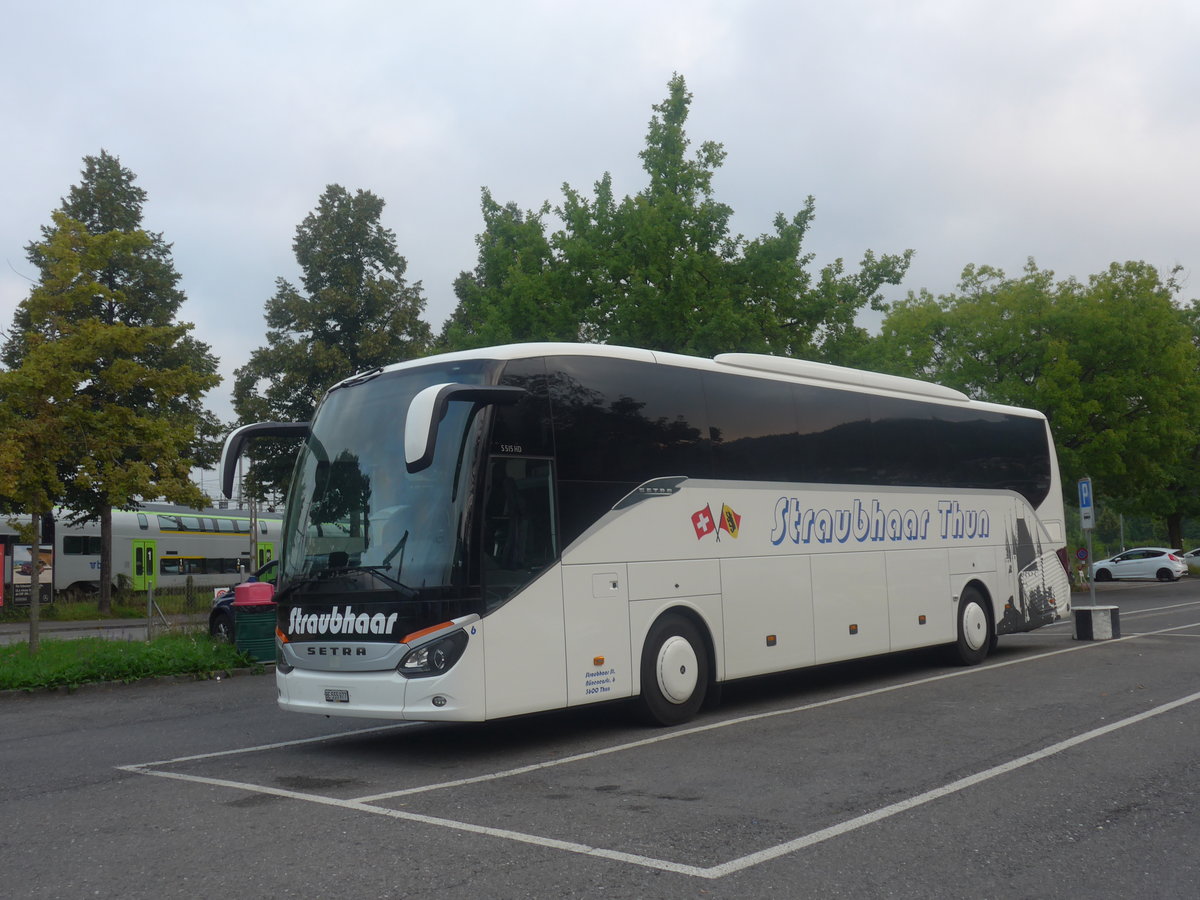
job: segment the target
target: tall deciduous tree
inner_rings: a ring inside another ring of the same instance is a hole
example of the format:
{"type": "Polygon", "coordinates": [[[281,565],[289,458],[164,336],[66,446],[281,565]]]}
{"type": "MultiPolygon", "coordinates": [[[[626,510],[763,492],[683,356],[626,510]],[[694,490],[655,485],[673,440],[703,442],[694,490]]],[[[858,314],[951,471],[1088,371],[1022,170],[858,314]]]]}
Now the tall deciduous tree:
{"type": "Polygon", "coordinates": [[[544,220],[550,209],[523,213],[513,204],[501,206],[484,190],[484,232],[479,236],[480,260],[473,273],[463,273],[455,284],[459,304],[442,333],[443,345],[455,349],[510,340],[592,340],[706,355],[733,350],[809,356],[838,362],[866,339],[853,320],[863,306],[881,307],[880,288],[900,281],[907,270],[912,252],[877,257],[867,250],[858,271],[849,274],[840,258],[813,275],[809,270],[814,258],[801,247],[816,210],[811,196],[794,216],[776,215],[772,231],[750,241],[729,231],[732,208],[714,198],[713,179],[727,155],[719,142],[703,142],[691,156],[685,126],[692,99],[682,76],[671,78],[668,98],[654,106],[641,159],[649,183],[636,195],[617,200],[608,173],[596,183],[591,197],[564,184],[562,204],[554,210],[563,226],[547,238],[544,220]]]}
{"type": "MultiPolygon", "coordinates": [[[[39,371],[35,363],[12,371],[0,371],[0,512],[11,514],[27,513],[29,522],[10,519],[9,524],[17,527],[21,538],[34,548],[31,559],[37,562],[42,514],[61,502],[66,489],[59,476],[61,469],[74,452],[63,431],[58,401],[73,388],[68,378],[57,369],[39,371]]],[[[32,656],[39,650],[39,565],[31,568],[29,649],[32,656]]]]}
{"type": "Polygon", "coordinates": [[[550,212],[548,203],[537,211],[523,211],[515,204],[499,205],[485,187],[481,201],[485,230],[475,239],[480,251],[475,271],[461,273],[453,285],[459,303],[443,329],[441,342],[444,346],[458,348],[493,345],[530,340],[575,340],[578,336],[580,325],[579,312],[566,302],[547,302],[547,294],[557,276],[553,251],[545,232],[544,219],[550,212]]]}
{"type": "MultiPolygon", "coordinates": [[[[353,193],[334,183],[322,193],[317,208],[297,226],[293,248],[302,273],[302,290],[280,277],[274,295],[266,302],[267,343],[253,352],[247,364],[236,371],[233,404],[241,423],[309,420],[326,388],[358,372],[419,356],[427,351],[431,336],[428,324],[420,319],[425,303],[420,282],[408,284],[404,278],[407,262],[397,251],[395,234],[380,223],[384,201],[367,190],[353,193]]],[[[256,496],[286,488],[296,447],[286,442],[262,440],[255,447],[256,464],[246,486],[256,496]]]]}
{"type": "Polygon", "coordinates": [[[219,383],[216,357],[175,318],[185,298],[171,256],[171,247],[160,235],[140,229],[146,192],[134,184],[136,176],[103,150],[98,157],[86,157],[81,183],[72,187],[39,240],[26,247],[28,258],[39,270],[39,281],[29,297],[19,305],[2,353],[6,364],[58,399],[53,413],[63,439],[74,447],[60,468],[65,504],[75,512],[77,521],[99,520],[102,535],[100,608],[106,611],[111,603],[111,511],[136,505],[141,499],[162,497],[180,503],[200,504],[204,498],[190,481],[190,468],[214,461],[218,423],[203,407],[203,394],[219,383]],[[66,393],[52,394],[51,369],[56,380],[64,376],[73,387],[66,393]]]}
{"type": "Polygon", "coordinates": [[[1051,421],[1065,484],[1087,474],[1095,479],[1097,489],[1127,512],[1161,512],[1175,508],[1170,496],[1181,462],[1195,451],[1200,413],[1200,383],[1197,379],[1198,355],[1181,309],[1174,303],[1175,283],[1144,262],[1115,263],[1084,283],[1071,279],[1060,281],[1030,260],[1021,277],[1011,278],[991,266],[967,266],[957,293],[936,297],[923,291],[896,305],[887,316],[873,348],[875,368],[932,380],[962,389],[973,397],[1043,410],[1051,421]]]}

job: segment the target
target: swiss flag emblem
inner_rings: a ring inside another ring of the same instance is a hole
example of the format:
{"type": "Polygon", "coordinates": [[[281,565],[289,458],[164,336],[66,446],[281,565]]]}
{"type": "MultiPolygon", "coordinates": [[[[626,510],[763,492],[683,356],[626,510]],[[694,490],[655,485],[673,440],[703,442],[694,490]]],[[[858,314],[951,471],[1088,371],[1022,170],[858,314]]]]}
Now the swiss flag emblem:
{"type": "Polygon", "coordinates": [[[709,504],[705,508],[696,512],[690,517],[696,534],[697,539],[701,539],[707,535],[716,531],[717,527],[709,504]]]}

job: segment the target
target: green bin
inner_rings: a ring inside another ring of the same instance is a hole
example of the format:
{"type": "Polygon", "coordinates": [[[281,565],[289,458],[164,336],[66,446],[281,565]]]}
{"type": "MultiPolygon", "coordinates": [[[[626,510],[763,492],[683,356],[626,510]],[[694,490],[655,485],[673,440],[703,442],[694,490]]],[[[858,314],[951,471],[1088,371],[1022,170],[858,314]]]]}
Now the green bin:
{"type": "Polygon", "coordinates": [[[233,606],[235,618],[235,645],[239,651],[249,655],[258,662],[273,662],[276,657],[275,641],[276,605],[273,599],[273,586],[264,582],[249,582],[236,586],[233,606]]]}

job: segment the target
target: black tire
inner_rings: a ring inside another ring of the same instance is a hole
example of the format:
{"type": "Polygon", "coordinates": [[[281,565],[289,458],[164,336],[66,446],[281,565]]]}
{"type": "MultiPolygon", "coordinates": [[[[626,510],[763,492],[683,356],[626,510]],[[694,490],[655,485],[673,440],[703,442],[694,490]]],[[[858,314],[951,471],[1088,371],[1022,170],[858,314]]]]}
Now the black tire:
{"type": "Polygon", "coordinates": [[[1095,580],[1099,582],[1107,582],[1112,581],[1112,575],[1110,571],[1106,569],[1100,569],[1095,574],[1095,580]]]}
{"type": "Polygon", "coordinates": [[[210,619],[210,635],[218,640],[230,643],[235,643],[234,617],[228,610],[222,610],[213,615],[210,619]]]}
{"type": "Polygon", "coordinates": [[[1161,568],[1156,574],[1157,580],[1161,582],[1172,582],[1176,580],[1176,577],[1172,571],[1166,568],[1161,568]]]}
{"type": "Polygon", "coordinates": [[[708,687],[710,664],[705,643],[698,627],[680,614],[668,613],[655,622],[647,635],[642,651],[640,708],[644,719],[650,723],[665,726],[682,724],[693,718],[704,703],[708,687]]]}
{"type": "Polygon", "coordinates": [[[973,587],[966,587],[959,598],[958,611],[957,640],[953,648],[953,659],[963,665],[976,665],[982,662],[987,656],[994,643],[995,631],[985,599],[979,590],[973,587]]]}

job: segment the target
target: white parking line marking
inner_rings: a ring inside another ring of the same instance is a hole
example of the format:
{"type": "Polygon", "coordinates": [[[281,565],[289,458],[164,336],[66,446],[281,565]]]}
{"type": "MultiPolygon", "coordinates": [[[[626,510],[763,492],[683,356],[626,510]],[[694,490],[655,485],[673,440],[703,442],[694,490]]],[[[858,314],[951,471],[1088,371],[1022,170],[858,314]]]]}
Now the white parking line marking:
{"type": "Polygon", "coordinates": [[[232,788],[255,793],[303,801],[470,833],[500,838],[557,850],[629,863],[649,868],[700,877],[711,877],[704,868],[566,841],[504,829],[490,827],[371,805],[354,800],[344,800],[323,795],[306,793],[202,776],[160,771],[138,766],[118,767],[123,771],[213,786],[232,788]]]}
{"type": "MultiPolygon", "coordinates": [[[[403,796],[503,779],[611,754],[648,746],[683,737],[756,721],[799,713],[933,683],[952,678],[975,674],[1129,640],[1146,635],[1133,634],[1105,642],[1086,642],[1070,647],[988,665],[961,669],[924,678],[779,710],[748,715],[679,730],[636,741],[493,773],[355,798],[358,802],[369,803],[403,796]]],[[[1146,634],[1160,634],[1193,626],[1178,626],[1146,634]]]]}
{"type": "Polygon", "coordinates": [[[223,751],[219,751],[127,766],[117,767],[118,769],[131,771],[145,768],[263,751],[307,744],[323,742],[340,738],[384,731],[421,724],[417,722],[401,722],[320,736],[223,751]]]}
{"type": "Polygon", "coordinates": [[[1194,628],[1194,624],[1129,635],[1109,641],[1094,642],[989,665],[970,668],[785,709],[739,717],[567,757],[480,776],[347,800],[234,781],[156,770],[158,766],[318,742],[402,727],[416,723],[399,723],[324,736],[135,765],[116,767],[122,771],[220,787],[303,801],[492,837],[704,879],[717,879],[843,835],[958,792],[1045,759],[1105,735],[1200,700],[1199,692],[1075,736],[951,783],[795,839],[714,866],[701,867],[562,840],[376,806],[372,801],[500,779],[659,743],[720,728],[811,710],[952,678],[1040,660],[1066,653],[1194,628]]]}
{"type": "Polygon", "coordinates": [[[1081,734],[1045,748],[921,794],[811,834],[728,862],[705,870],[705,877],[716,878],[765,862],[847,833],[976,785],[1055,755],[1118,730],[1200,700],[1200,691],[1138,714],[1081,734]]]}

